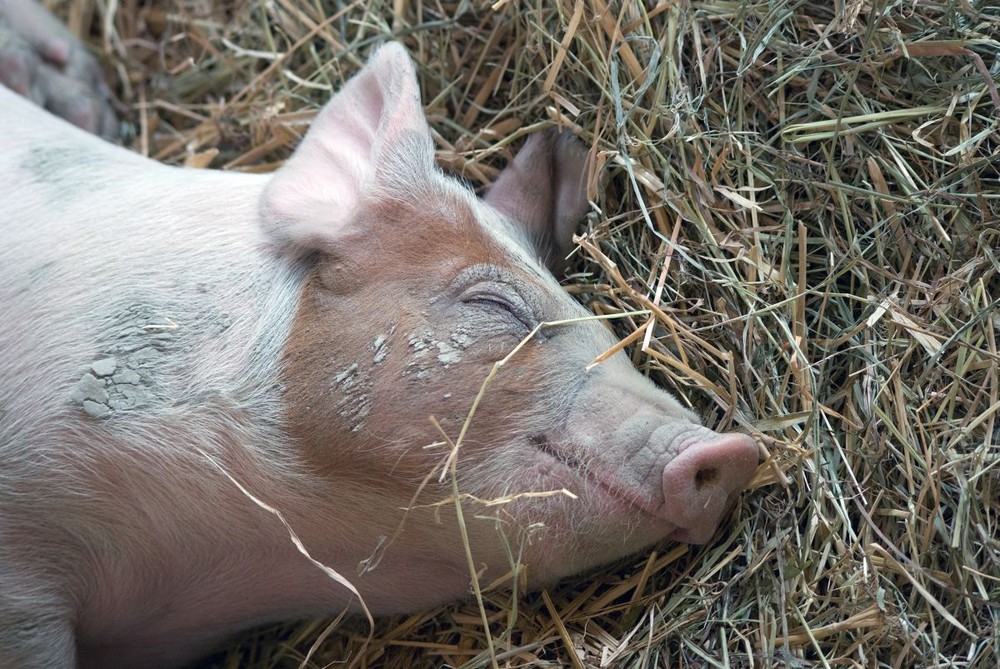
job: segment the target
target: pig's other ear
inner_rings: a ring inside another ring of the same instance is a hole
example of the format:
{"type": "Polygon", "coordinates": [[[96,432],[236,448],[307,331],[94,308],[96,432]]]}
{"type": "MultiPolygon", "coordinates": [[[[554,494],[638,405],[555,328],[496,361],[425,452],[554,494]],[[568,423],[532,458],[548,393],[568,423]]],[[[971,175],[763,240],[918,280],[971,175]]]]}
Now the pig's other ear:
{"type": "Polygon", "coordinates": [[[262,223],[267,234],[281,246],[298,254],[316,250],[332,252],[355,231],[351,229],[357,205],[364,196],[386,179],[383,172],[406,173],[411,178],[434,171],[433,144],[421,104],[418,84],[411,60],[402,45],[389,42],[371,56],[367,64],[323,107],[300,145],[269,183],[264,194],[262,223]]]}
{"type": "Polygon", "coordinates": [[[565,266],[565,258],[572,249],[572,238],[576,225],[589,209],[586,197],[587,154],[582,145],[569,133],[549,129],[532,135],[510,164],[503,170],[483,200],[490,205],[521,225],[539,256],[556,275],[560,274],[565,266]]]}

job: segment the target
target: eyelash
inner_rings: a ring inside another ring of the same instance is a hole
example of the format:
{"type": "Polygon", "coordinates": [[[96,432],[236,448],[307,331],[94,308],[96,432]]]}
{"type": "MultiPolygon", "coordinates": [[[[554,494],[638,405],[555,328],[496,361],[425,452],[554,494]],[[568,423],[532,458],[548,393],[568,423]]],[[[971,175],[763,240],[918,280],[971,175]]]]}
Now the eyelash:
{"type": "Polygon", "coordinates": [[[515,304],[501,296],[490,293],[485,293],[481,292],[468,297],[462,301],[468,304],[482,304],[494,310],[500,310],[509,315],[519,322],[524,327],[529,330],[535,327],[534,319],[527,310],[526,306],[522,307],[515,304]]]}

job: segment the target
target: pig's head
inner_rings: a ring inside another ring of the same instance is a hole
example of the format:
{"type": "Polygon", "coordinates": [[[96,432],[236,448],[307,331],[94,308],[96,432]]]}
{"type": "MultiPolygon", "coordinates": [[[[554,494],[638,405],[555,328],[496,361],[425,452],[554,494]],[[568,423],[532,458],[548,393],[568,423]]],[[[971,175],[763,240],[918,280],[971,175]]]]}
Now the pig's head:
{"type": "MultiPolygon", "coordinates": [[[[438,477],[450,448],[440,433],[455,441],[485,380],[496,362],[512,351],[539,323],[586,317],[590,314],[565,293],[545,264],[559,265],[586,205],[584,192],[585,154],[571,139],[547,132],[534,135],[482,200],[437,169],[412,64],[401,46],[388,45],[322,110],[299,149],[270,182],[264,200],[264,224],[275,245],[311,266],[286,351],[284,379],[289,427],[335,510],[310,536],[329,547],[314,554],[346,570],[363,562],[372,568],[355,581],[372,610],[411,609],[462,595],[471,580],[453,507],[451,483],[438,477]]],[[[517,352],[488,385],[458,450],[455,470],[473,559],[487,579],[502,575],[516,562],[527,565],[529,581],[536,585],[621,556],[663,538],[705,543],[712,536],[730,496],[745,485],[757,465],[757,447],[744,435],[715,433],[637,372],[623,353],[587,371],[587,365],[616,342],[603,323],[588,320],[543,328],[517,352]]]]}

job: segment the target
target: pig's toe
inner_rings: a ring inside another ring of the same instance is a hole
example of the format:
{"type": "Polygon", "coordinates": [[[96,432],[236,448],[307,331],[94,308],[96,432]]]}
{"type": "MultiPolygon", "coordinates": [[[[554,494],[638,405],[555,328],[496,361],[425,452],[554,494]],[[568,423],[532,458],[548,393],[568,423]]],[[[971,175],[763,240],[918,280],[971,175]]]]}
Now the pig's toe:
{"type": "Polygon", "coordinates": [[[86,126],[69,115],[63,116],[73,123],[105,138],[114,139],[119,136],[119,126],[117,116],[109,103],[108,88],[104,82],[100,68],[95,59],[83,49],[82,45],[76,45],[70,50],[62,76],[51,76],[53,83],[70,82],[65,89],[57,86],[48,99],[64,98],[51,106],[58,105],[67,108],[67,114],[83,108],[88,120],[86,126]]]}
{"type": "Polygon", "coordinates": [[[0,24],[0,83],[21,95],[32,100],[37,103],[41,103],[42,98],[35,84],[35,73],[41,66],[40,60],[33,50],[16,35],[4,26],[0,24]]]}
{"type": "Polygon", "coordinates": [[[115,138],[118,134],[117,118],[108,102],[107,88],[103,81],[99,65],[78,39],[40,5],[32,0],[0,0],[0,83],[84,129],[108,138],[115,138]]]}
{"type": "Polygon", "coordinates": [[[44,60],[58,67],[65,68],[69,62],[73,49],[73,45],[69,39],[58,36],[53,36],[41,40],[36,47],[38,52],[44,60]]]}
{"type": "Polygon", "coordinates": [[[111,138],[116,135],[117,123],[115,116],[102,96],[83,83],[56,72],[50,72],[40,84],[44,97],[44,105],[46,109],[89,132],[111,138]]]}
{"type": "Polygon", "coordinates": [[[104,82],[101,69],[97,61],[85,48],[82,44],[77,42],[71,45],[61,69],[66,76],[80,82],[95,93],[99,94],[106,99],[108,89],[104,82]]]}

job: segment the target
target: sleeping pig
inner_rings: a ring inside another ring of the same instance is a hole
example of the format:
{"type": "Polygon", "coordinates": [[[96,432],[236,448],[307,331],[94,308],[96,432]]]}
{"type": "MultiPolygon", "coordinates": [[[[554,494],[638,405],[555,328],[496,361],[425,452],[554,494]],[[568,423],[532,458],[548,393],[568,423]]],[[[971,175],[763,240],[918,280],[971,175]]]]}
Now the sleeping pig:
{"type": "Polygon", "coordinates": [[[563,292],[545,263],[558,264],[584,211],[585,155],[571,139],[547,131],[532,136],[482,200],[437,169],[412,63],[400,45],[388,44],[323,108],[293,156],[275,173],[264,176],[166,167],[89,135],[0,87],[0,510],[0,667],[36,668],[176,666],[205,652],[238,630],[265,622],[355,610],[381,614],[421,610],[468,595],[473,569],[484,583],[520,567],[534,588],[666,539],[699,543],[710,539],[732,494],[746,485],[758,462],[757,447],[747,435],[715,433],[636,371],[622,353],[588,370],[587,365],[616,342],[607,328],[563,292]],[[492,368],[519,347],[483,388],[492,368]]]}

